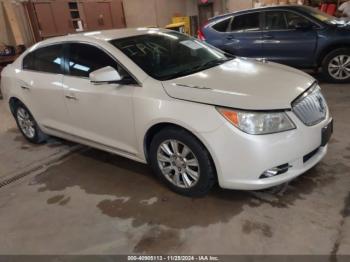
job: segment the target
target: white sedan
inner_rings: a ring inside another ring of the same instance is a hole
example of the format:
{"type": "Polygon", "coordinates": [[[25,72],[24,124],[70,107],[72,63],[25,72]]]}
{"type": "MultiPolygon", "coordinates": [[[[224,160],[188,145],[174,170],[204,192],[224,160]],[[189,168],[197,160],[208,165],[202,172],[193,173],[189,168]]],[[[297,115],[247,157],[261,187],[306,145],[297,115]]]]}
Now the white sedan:
{"type": "Polygon", "coordinates": [[[266,61],[233,57],[195,39],[176,32],[160,29],[137,28],[84,33],[48,39],[33,46],[2,71],[1,86],[3,94],[22,134],[32,143],[43,143],[50,134],[117,154],[144,163],[149,162],[157,176],[173,190],[181,194],[192,196],[205,195],[217,181],[222,188],[248,190],[264,189],[290,181],[314,166],[325,156],[333,125],[326,102],[315,79],[295,69],[266,61]]]}

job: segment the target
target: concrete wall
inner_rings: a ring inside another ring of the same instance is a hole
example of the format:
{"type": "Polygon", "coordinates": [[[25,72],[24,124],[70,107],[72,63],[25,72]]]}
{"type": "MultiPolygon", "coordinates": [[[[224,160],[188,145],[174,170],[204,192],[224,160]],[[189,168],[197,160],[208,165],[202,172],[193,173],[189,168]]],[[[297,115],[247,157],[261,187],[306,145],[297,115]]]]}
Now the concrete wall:
{"type": "Polygon", "coordinates": [[[226,3],[227,10],[230,12],[235,11],[252,8],[253,6],[253,0],[227,0],[226,3]]]}
{"type": "Polygon", "coordinates": [[[163,27],[168,24],[171,23],[171,18],[174,16],[185,16],[187,15],[186,8],[186,4],[187,0],[156,0],[157,21],[157,25],[160,27],[163,27]]]}
{"type": "Polygon", "coordinates": [[[171,18],[176,15],[182,16],[186,15],[187,0],[123,0],[124,9],[127,27],[153,26],[163,27],[171,22],[171,18]]]}
{"type": "MultiPolygon", "coordinates": [[[[176,15],[187,16],[198,15],[198,4],[201,3],[197,0],[123,0],[124,9],[127,27],[154,26],[163,27],[171,22],[171,18],[176,15]]],[[[223,13],[245,9],[253,7],[253,0],[210,0],[214,5],[214,15],[218,15],[223,13]]]]}

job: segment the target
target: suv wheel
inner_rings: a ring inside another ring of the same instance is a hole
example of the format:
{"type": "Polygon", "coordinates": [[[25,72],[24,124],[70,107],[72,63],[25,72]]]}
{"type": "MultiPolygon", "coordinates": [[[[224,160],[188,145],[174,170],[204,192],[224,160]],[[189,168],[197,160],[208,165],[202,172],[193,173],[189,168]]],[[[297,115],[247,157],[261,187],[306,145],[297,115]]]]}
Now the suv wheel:
{"type": "Polygon", "coordinates": [[[39,144],[44,142],[47,140],[47,136],[42,132],[35,120],[30,112],[23,104],[20,104],[16,106],[15,111],[15,117],[17,124],[18,127],[25,138],[32,143],[39,144]]]}
{"type": "Polygon", "coordinates": [[[323,73],[327,79],[328,80],[332,82],[339,83],[346,83],[350,81],[350,49],[345,48],[341,48],[335,50],[331,52],[325,57],[322,65],[322,69],[323,73]]]}
{"type": "Polygon", "coordinates": [[[173,127],[171,128],[166,128],[157,133],[152,140],[150,148],[150,163],[157,176],[174,191],[180,194],[188,196],[202,196],[207,194],[215,183],[216,179],[215,169],[209,153],[199,141],[190,133],[182,129],[173,127]]]}

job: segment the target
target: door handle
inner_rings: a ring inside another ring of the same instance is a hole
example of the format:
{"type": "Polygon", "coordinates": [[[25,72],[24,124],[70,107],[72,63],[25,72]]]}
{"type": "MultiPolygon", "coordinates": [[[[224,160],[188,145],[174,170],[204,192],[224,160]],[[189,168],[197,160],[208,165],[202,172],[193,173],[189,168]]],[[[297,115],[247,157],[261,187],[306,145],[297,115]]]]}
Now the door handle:
{"type": "Polygon", "coordinates": [[[234,38],[234,36],[230,35],[225,38],[228,40],[233,40],[234,38]]]}
{"type": "Polygon", "coordinates": [[[271,35],[264,35],[263,38],[266,39],[272,39],[275,38],[271,35]]]}
{"type": "Polygon", "coordinates": [[[21,85],[20,87],[24,90],[30,90],[30,88],[29,87],[25,85],[21,85]]]}
{"type": "Polygon", "coordinates": [[[26,90],[30,90],[30,85],[26,82],[22,80],[18,80],[18,85],[19,85],[21,89],[26,90]]]}
{"type": "Polygon", "coordinates": [[[66,98],[70,100],[78,100],[75,96],[71,95],[65,95],[66,98]]]}

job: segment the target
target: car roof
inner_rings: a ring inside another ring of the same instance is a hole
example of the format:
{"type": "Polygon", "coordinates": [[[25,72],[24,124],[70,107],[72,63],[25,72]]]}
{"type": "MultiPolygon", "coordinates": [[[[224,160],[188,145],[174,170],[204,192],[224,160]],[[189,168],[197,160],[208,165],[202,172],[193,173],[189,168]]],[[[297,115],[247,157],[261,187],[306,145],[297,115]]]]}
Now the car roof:
{"type": "Polygon", "coordinates": [[[115,29],[107,30],[95,31],[79,33],[70,34],[62,36],[49,38],[40,42],[35,45],[35,48],[45,45],[50,44],[63,42],[78,41],[98,42],[104,41],[105,42],[115,39],[125,38],[134,36],[143,35],[148,33],[167,32],[171,32],[171,30],[163,29],[159,28],[145,27],[140,28],[115,29]]]}
{"type": "Polygon", "coordinates": [[[247,13],[264,11],[277,10],[282,10],[280,9],[286,10],[305,11],[311,7],[308,7],[300,5],[272,5],[274,6],[269,6],[259,7],[232,12],[217,16],[213,17],[214,18],[209,19],[209,23],[210,22],[230,16],[235,15],[245,14],[247,13]]]}

